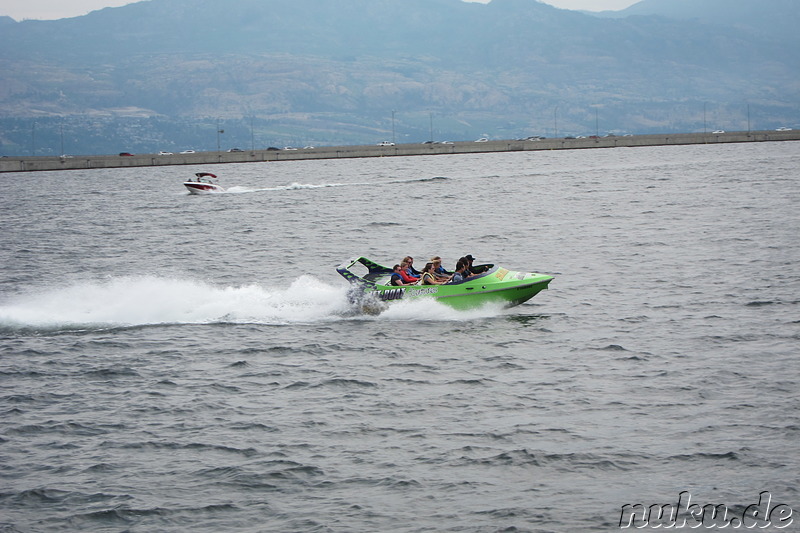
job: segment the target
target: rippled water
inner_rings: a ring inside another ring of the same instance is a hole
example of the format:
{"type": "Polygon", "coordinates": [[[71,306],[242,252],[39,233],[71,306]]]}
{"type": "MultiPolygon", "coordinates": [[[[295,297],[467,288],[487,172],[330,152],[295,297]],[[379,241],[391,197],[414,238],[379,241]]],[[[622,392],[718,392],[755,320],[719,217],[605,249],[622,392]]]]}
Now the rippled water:
{"type": "Polygon", "coordinates": [[[757,502],[761,490],[798,510],[800,285],[800,143],[776,143],[494,154],[60,172],[0,175],[0,531],[298,531],[616,531],[622,505],[671,503],[685,490],[697,501],[742,506],[757,502]],[[346,303],[346,283],[333,269],[350,256],[365,255],[388,265],[409,253],[419,262],[440,254],[449,265],[466,253],[509,268],[554,274],[550,289],[518,308],[458,312],[432,302],[399,302],[378,316],[360,314],[346,303]],[[200,169],[218,174],[229,194],[190,197],[180,182],[200,169]]]}

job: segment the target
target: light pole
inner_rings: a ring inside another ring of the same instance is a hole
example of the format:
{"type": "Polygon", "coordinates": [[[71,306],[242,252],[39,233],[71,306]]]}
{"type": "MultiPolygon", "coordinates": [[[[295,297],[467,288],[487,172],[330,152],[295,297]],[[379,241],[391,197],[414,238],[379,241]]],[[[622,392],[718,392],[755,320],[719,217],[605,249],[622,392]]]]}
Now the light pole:
{"type": "Polygon", "coordinates": [[[251,139],[251,150],[255,151],[254,134],[253,117],[251,114],[250,119],[251,139]]]}
{"type": "Polygon", "coordinates": [[[430,112],[430,141],[433,142],[433,114],[434,113],[430,112]]]}
{"type": "Polygon", "coordinates": [[[218,117],[217,122],[217,126],[216,130],[217,138],[217,152],[221,151],[220,142],[220,134],[224,133],[224,130],[220,129],[220,121],[218,117]]]}
{"type": "Polygon", "coordinates": [[[598,110],[597,108],[595,109],[596,113],[596,137],[599,137],[599,123],[598,110]]]}
{"type": "Polygon", "coordinates": [[[392,110],[392,143],[394,143],[396,142],[395,133],[395,110],[392,110]]]}
{"type": "Polygon", "coordinates": [[[747,107],[747,120],[748,126],[747,130],[748,132],[748,136],[749,136],[751,131],[750,114],[750,107],[748,102],[747,107]]]}
{"type": "Polygon", "coordinates": [[[555,106],[554,113],[554,138],[558,138],[558,129],[557,116],[558,106],[555,106]]]}
{"type": "Polygon", "coordinates": [[[705,136],[707,133],[707,128],[706,113],[706,109],[707,105],[708,104],[704,103],[703,110],[704,134],[705,136]]]}

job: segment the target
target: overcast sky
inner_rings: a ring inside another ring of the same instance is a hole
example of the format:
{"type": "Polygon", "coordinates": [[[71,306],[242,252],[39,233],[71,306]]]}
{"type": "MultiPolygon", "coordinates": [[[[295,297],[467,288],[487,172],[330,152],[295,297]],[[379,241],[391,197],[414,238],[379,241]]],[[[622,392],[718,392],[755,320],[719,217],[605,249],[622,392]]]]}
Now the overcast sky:
{"type": "MultiPolygon", "coordinates": [[[[0,15],[7,15],[19,21],[26,19],[42,19],[47,20],[79,16],[104,7],[115,7],[133,3],[129,0],[1,0],[0,5],[0,15]]],[[[566,9],[579,9],[597,11],[622,9],[635,3],[639,0],[541,0],[546,3],[566,9]]],[[[468,0],[486,3],[487,0],[468,0]]]]}

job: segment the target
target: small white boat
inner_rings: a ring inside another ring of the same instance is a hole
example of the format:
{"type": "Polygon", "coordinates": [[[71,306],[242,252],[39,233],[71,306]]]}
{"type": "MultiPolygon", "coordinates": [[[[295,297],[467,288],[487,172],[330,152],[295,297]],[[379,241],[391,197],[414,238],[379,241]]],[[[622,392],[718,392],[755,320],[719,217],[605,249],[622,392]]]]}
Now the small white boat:
{"type": "Polygon", "coordinates": [[[211,173],[201,172],[195,174],[196,180],[191,179],[183,183],[191,194],[204,194],[225,192],[225,189],[216,182],[217,176],[211,173]]]}

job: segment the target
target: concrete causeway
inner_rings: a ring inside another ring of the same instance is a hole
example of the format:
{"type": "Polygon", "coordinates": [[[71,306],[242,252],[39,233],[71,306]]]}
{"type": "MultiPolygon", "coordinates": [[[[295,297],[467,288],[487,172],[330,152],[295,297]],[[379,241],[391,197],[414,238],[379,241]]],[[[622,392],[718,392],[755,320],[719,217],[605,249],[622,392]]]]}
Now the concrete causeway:
{"type": "Polygon", "coordinates": [[[188,165],[320,159],[456,154],[525,151],[629,147],[781,141],[800,140],[800,130],[765,130],[739,132],[708,133],[659,134],[576,138],[549,138],[537,140],[491,140],[483,142],[463,141],[448,143],[418,143],[389,146],[370,145],[336,146],[285,150],[261,149],[238,152],[199,152],[187,154],[160,155],[156,154],[110,155],[19,157],[0,157],[0,172],[21,172],[177,165],[188,165]]]}

